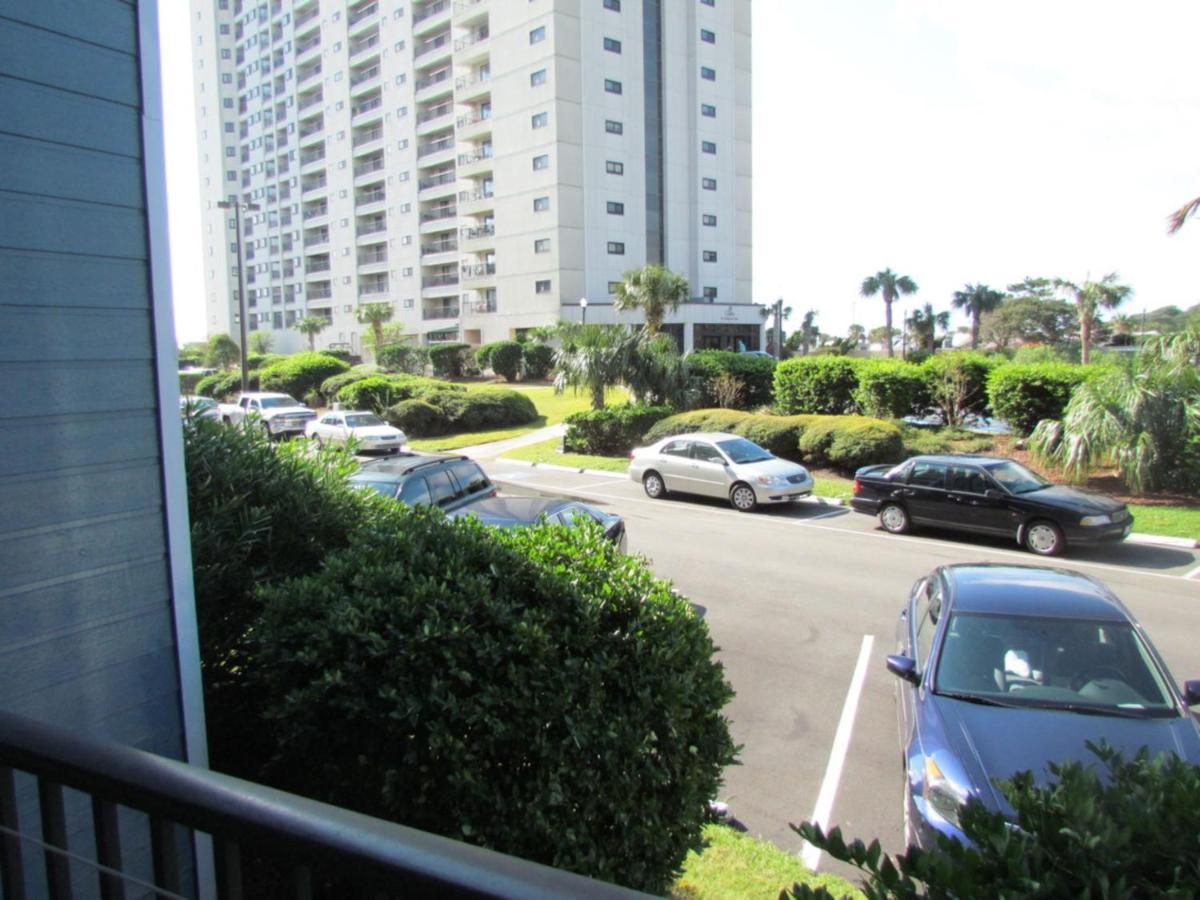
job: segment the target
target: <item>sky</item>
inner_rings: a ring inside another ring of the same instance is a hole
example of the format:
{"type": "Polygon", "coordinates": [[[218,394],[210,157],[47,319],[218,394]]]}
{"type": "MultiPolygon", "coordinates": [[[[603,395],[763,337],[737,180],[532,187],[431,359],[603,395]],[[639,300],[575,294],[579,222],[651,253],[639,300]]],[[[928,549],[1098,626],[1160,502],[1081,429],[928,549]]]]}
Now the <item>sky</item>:
{"type": "MultiPolygon", "coordinates": [[[[887,267],[912,278],[920,289],[904,308],[928,302],[941,312],[968,282],[1000,289],[1029,275],[1081,281],[1115,271],[1134,293],[1121,312],[1200,304],[1200,219],[1173,237],[1166,234],[1166,216],[1200,193],[1200,80],[1196,73],[1200,4],[1194,1],[1010,0],[1004,4],[935,0],[752,0],[753,30],[754,301],[769,303],[780,297],[794,310],[792,324],[811,308],[822,331],[843,336],[852,322],[870,329],[883,324],[883,301],[858,296],[862,279],[887,267]]],[[[187,2],[161,0],[163,57],[181,61],[163,72],[176,331],[181,341],[204,339],[200,227],[187,2]]]]}

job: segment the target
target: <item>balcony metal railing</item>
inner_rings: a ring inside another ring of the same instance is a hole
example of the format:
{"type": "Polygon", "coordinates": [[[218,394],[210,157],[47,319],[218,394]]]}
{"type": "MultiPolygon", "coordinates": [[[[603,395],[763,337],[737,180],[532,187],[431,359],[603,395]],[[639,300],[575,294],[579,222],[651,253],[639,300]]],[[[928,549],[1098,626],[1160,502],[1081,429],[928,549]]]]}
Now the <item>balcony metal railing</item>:
{"type": "Polygon", "coordinates": [[[357,147],[370,142],[383,138],[383,129],[381,127],[365,132],[361,132],[354,135],[352,141],[352,146],[357,147]]]}
{"type": "Polygon", "coordinates": [[[382,100],[381,96],[377,96],[353,106],[351,111],[353,116],[357,116],[361,114],[377,108],[382,105],[382,100]]]}
{"type": "Polygon", "coordinates": [[[314,153],[301,154],[300,159],[301,166],[309,165],[309,164],[322,161],[325,159],[326,155],[323,148],[320,152],[314,153]]]}
{"type": "Polygon", "coordinates": [[[491,145],[486,146],[475,150],[460,154],[457,161],[459,165],[464,165],[483,160],[493,158],[493,151],[491,145]]]}
{"type": "Polygon", "coordinates": [[[461,91],[478,84],[489,83],[491,79],[490,71],[485,71],[474,75],[468,76],[463,76],[456,79],[455,85],[456,89],[461,91]]]}
{"type": "Polygon", "coordinates": [[[493,296],[482,299],[470,301],[468,307],[472,313],[492,313],[497,311],[497,305],[496,298],[493,296]]]}
{"type": "Polygon", "coordinates": [[[356,177],[384,169],[385,164],[384,159],[380,158],[365,162],[355,165],[353,171],[355,177],[356,177]]]}
{"type": "Polygon", "coordinates": [[[388,293],[389,287],[386,282],[378,283],[369,282],[367,283],[360,283],[357,290],[358,296],[370,296],[388,293]]]}
{"type": "Polygon", "coordinates": [[[298,72],[297,77],[297,84],[302,83],[315,76],[321,73],[322,69],[321,65],[318,64],[306,70],[298,72]]]}
{"type": "Polygon", "coordinates": [[[357,265],[367,265],[387,262],[388,256],[386,249],[369,253],[359,254],[357,257],[357,265]]]}
{"type": "Polygon", "coordinates": [[[323,97],[320,93],[300,100],[298,104],[298,110],[302,111],[310,107],[323,101],[323,97]]]}
{"type": "Polygon", "coordinates": [[[442,117],[451,114],[453,110],[453,106],[450,103],[430,110],[423,111],[417,115],[417,123],[422,124],[442,117]]]}
{"type": "Polygon", "coordinates": [[[461,273],[463,278],[477,278],[495,275],[496,270],[494,261],[485,263],[471,264],[463,264],[461,267],[461,273]]]}
{"type": "Polygon", "coordinates": [[[457,318],[460,313],[460,307],[456,304],[431,307],[424,307],[422,310],[422,319],[427,320],[457,318]]]}
{"type": "Polygon", "coordinates": [[[307,292],[307,296],[308,300],[315,300],[330,299],[332,296],[331,288],[312,288],[310,287],[307,292]]]}
{"type": "Polygon", "coordinates": [[[218,893],[224,897],[250,896],[242,875],[265,875],[278,885],[291,885],[291,896],[310,896],[314,884],[343,883],[348,896],[446,896],[628,898],[645,896],[615,886],[431,834],[121,745],[80,736],[75,730],[55,727],[7,712],[0,714],[0,823],[5,829],[0,854],[6,900],[26,898],[26,856],[40,855],[52,896],[69,896],[73,882],[82,885],[89,869],[94,873],[85,893],[111,897],[154,891],[126,870],[121,841],[148,842],[152,852],[154,889],[177,896],[190,891],[182,876],[190,867],[181,855],[180,827],[212,836],[218,893]],[[90,834],[71,830],[77,823],[65,815],[65,789],[81,792],[91,805],[90,834]],[[17,797],[14,772],[27,773],[36,780],[36,789],[17,797]],[[21,812],[32,812],[23,831],[21,812]],[[122,811],[142,813],[144,817],[127,817],[122,811]]]}
{"type": "Polygon", "coordinates": [[[459,284],[459,277],[458,273],[443,273],[441,274],[431,275],[422,277],[421,282],[422,287],[437,287],[459,284]]]}
{"type": "Polygon", "coordinates": [[[300,129],[299,136],[301,140],[311,135],[324,131],[324,123],[322,122],[319,124],[300,129]]]}
{"type": "MultiPolygon", "coordinates": [[[[414,59],[418,59],[424,55],[447,45],[450,42],[449,33],[442,33],[417,45],[414,50],[414,59]]],[[[454,49],[458,49],[457,44],[456,40],[454,49]]]]}
{"type": "Polygon", "coordinates": [[[381,42],[377,32],[368,38],[351,44],[349,54],[351,58],[366,50],[376,46],[381,42]]]}
{"type": "Polygon", "coordinates": [[[302,186],[302,193],[307,193],[311,191],[323,188],[327,185],[327,180],[323,177],[314,181],[304,183],[302,186]]]}
{"type": "Polygon", "coordinates": [[[464,227],[460,229],[460,237],[464,240],[470,240],[494,236],[495,232],[495,227],[491,224],[485,225],[464,227]]]}
{"type": "Polygon", "coordinates": [[[457,173],[452,170],[447,172],[443,172],[436,175],[418,180],[418,189],[422,190],[457,181],[457,173]]]}
{"type": "Polygon", "coordinates": [[[304,209],[302,216],[306,220],[322,216],[328,215],[328,207],[325,205],[321,205],[323,206],[304,209]]]}
{"type": "Polygon", "coordinates": [[[454,13],[456,16],[461,15],[480,3],[483,0],[457,0],[459,1],[454,3],[454,13]]]}
{"type": "Polygon", "coordinates": [[[438,209],[428,210],[420,214],[420,222],[425,223],[427,222],[457,217],[457,211],[456,207],[443,207],[438,209]]]}
{"type": "Polygon", "coordinates": [[[459,202],[468,202],[485,200],[493,198],[494,190],[475,189],[474,190],[460,191],[458,195],[459,202]]]}
{"type": "Polygon", "coordinates": [[[428,18],[444,11],[450,6],[448,0],[439,0],[439,2],[434,3],[418,10],[414,10],[411,18],[414,25],[428,18]]]}
{"type": "Polygon", "coordinates": [[[442,70],[423,79],[417,80],[414,85],[414,90],[419,92],[424,89],[448,80],[451,76],[449,70],[442,70]]]}
{"type": "Polygon", "coordinates": [[[349,25],[354,25],[378,12],[378,5],[373,3],[357,11],[350,13],[347,20],[349,25]]]}
{"type": "Polygon", "coordinates": [[[420,252],[421,256],[433,255],[448,252],[457,251],[458,247],[457,241],[450,240],[420,245],[420,252]]]}
{"type": "Polygon", "coordinates": [[[297,56],[302,54],[309,50],[320,46],[321,42],[319,33],[315,38],[301,44],[297,44],[295,48],[295,52],[297,56]]]}
{"type": "Polygon", "coordinates": [[[488,27],[483,27],[455,40],[454,45],[455,51],[460,51],[465,49],[490,37],[490,33],[488,27]]]}
{"type": "Polygon", "coordinates": [[[364,70],[351,75],[350,83],[352,87],[366,82],[379,76],[380,72],[380,67],[376,65],[364,70]]]}
{"type": "Polygon", "coordinates": [[[458,117],[456,121],[457,128],[461,129],[480,122],[491,119],[491,108],[484,110],[477,110],[458,117]]]}
{"type": "Polygon", "coordinates": [[[369,192],[363,192],[356,195],[355,200],[356,206],[365,205],[376,202],[382,201],[386,199],[386,191],[382,189],[369,192]]]}
{"type": "Polygon", "coordinates": [[[322,262],[314,262],[306,263],[305,268],[306,274],[327,272],[331,270],[331,265],[329,261],[324,261],[322,262]]]}
{"type": "Polygon", "coordinates": [[[448,138],[427,144],[420,145],[417,150],[417,155],[418,159],[446,150],[454,148],[455,142],[453,138],[448,138]]]}
{"type": "Polygon", "coordinates": [[[356,235],[361,236],[382,232],[387,229],[386,221],[380,220],[359,224],[356,229],[356,235]]]}
{"type": "Polygon", "coordinates": [[[297,28],[318,16],[320,11],[319,6],[314,5],[312,9],[298,14],[294,21],[294,27],[297,28]]]}
{"type": "Polygon", "coordinates": [[[303,243],[304,247],[318,246],[329,242],[329,237],[328,233],[305,236],[303,243]]]}

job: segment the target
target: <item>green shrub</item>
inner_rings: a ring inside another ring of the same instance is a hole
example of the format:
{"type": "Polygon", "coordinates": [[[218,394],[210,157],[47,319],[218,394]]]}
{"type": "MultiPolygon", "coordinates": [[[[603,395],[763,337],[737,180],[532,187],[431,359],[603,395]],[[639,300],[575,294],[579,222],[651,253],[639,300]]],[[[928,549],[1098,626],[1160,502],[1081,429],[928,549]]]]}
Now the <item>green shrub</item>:
{"type": "Polygon", "coordinates": [[[497,342],[482,345],[475,350],[475,364],[482,370],[490,368],[491,362],[491,355],[495,347],[497,342]]]}
{"type": "Polygon", "coordinates": [[[802,415],[792,416],[750,415],[733,426],[733,432],[750,440],[766,449],[776,456],[800,463],[802,459],[799,449],[799,440],[807,425],[821,417],[802,415]]]}
{"type": "Polygon", "coordinates": [[[264,353],[250,352],[247,357],[247,367],[251,370],[258,370],[286,360],[288,358],[285,354],[271,353],[264,353]]]}
{"type": "MultiPolygon", "coordinates": [[[[931,849],[912,848],[895,859],[881,853],[877,840],[868,846],[858,839],[847,845],[838,828],[827,834],[809,822],[792,828],[807,841],[864,872],[867,897],[910,898],[926,897],[1081,898],[1171,898],[1200,896],[1200,867],[1196,863],[1196,837],[1200,832],[1200,767],[1171,755],[1151,759],[1145,749],[1128,761],[1110,748],[1089,745],[1103,766],[1099,774],[1092,764],[1074,761],[1050,765],[1051,780],[1040,785],[1031,772],[1020,773],[998,787],[1012,809],[1011,821],[971,799],[959,817],[970,847],[939,834],[931,849]]],[[[788,896],[799,898],[829,898],[829,894],[796,884],[788,896]]]]}
{"type": "Polygon", "coordinates": [[[866,416],[898,419],[916,412],[927,404],[928,400],[925,380],[920,369],[911,363],[899,360],[865,360],[857,366],[858,381],[852,395],[855,405],[866,416]]]}
{"type": "Polygon", "coordinates": [[[920,366],[929,394],[931,405],[942,414],[944,422],[951,426],[959,425],[968,414],[983,415],[987,413],[988,401],[986,386],[989,372],[993,367],[1005,363],[1002,357],[990,357],[971,351],[954,351],[934,355],[925,360],[920,366]]]}
{"type": "Polygon", "coordinates": [[[663,438],[680,434],[710,431],[717,432],[732,432],[738,424],[750,417],[749,413],[737,410],[716,408],[690,411],[673,415],[661,420],[649,429],[644,438],[646,444],[653,443],[663,438]]]}
{"type": "Polygon", "coordinates": [[[311,391],[316,391],[327,378],[348,371],[349,365],[341,360],[320,352],[302,352],[288,357],[259,371],[261,389],[265,391],[274,391],[286,393],[296,397],[303,397],[311,391]]]}
{"type": "Polygon", "coordinates": [[[194,394],[200,381],[209,376],[202,371],[192,372],[184,372],[180,371],[179,376],[180,392],[183,394],[194,394]]]}
{"type": "Polygon", "coordinates": [[[423,399],[407,399],[390,407],[384,412],[384,417],[389,423],[403,431],[408,438],[415,438],[444,434],[449,430],[449,420],[442,410],[423,399]]]}
{"type": "Polygon", "coordinates": [[[745,353],[715,350],[700,350],[685,357],[689,370],[701,380],[701,405],[705,407],[721,406],[718,395],[718,380],[726,373],[741,382],[741,396],[736,408],[748,410],[770,405],[773,399],[773,390],[776,362],[772,359],[745,353]]]}
{"type": "Polygon", "coordinates": [[[521,344],[515,341],[501,341],[493,343],[488,357],[490,367],[496,375],[503,376],[508,382],[516,381],[520,372],[523,355],[523,348],[521,344]]]}
{"type": "Polygon", "coordinates": [[[565,420],[567,428],[563,443],[564,452],[614,456],[626,454],[633,448],[640,445],[644,434],[657,422],[674,413],[669,406],[643,406],[624,404],[596,410],[588,410],[568,415],[565,420]]]}
{"type": "Polygon", "coordinates": [[[326,348],[320,352],[345,362],[348,366],[352,366],[355,356],[350,350],[326,348]]]}
{"type": "Polygon", "coordinates": [[[722,709],[732,696],[704,621],[640,560],[620,554],[595,527],[568,529],[545,526],[491,534],[472,519],[449,522],[434,510],[395,508],[372,518],[351,537],[351,547],[327,556],[322,570],[262,592],[266,603],[252,665],[276,737],[271,782],[318,799],[509,854],[651,892],[663,893],[698,837],[725,767],[736,755],[722,709]]]}
{"type": "Polygon", "coordinates": [[[412,394],[410,399],[418,399],[437,412],[434,417],[423,407],[394,405],[384,413],[388,421],[415,437],[482,431],[517,426],[535,421],[539,417],[536,408],[530,399],[522,393],[504,388],[486,389],[468,392],[459,386],[436,382],[430,382],[412,394]]]}
{"type": "Polygon", "coordinates": [[[204,343],[190,343],[178,349],[178,368],[199,367],[205,367],[205,362],[207,345],[204,343]]]}
{"type": "Polygon", "coordinates": [[[817,466],[827,465],[849,474],[863,465],[898,461],[903,457],[903,443],[899,426],[882,420],[858,416],[816,417],[809,423],[800,437],[798,446],[804,463],[817,466]]]}
{"type": "Polygon", "coordinates": [[[386,344],[375,351],[375,362],[386,371],[419,376],[423,376],[430,358],[428,349],[403,342],[386,344]]]}
{"type": "Polygon", "coordinates": [[[793,358],[780,363],[775,370],[774,381],[775,407],[782,414],[844,414],[853,408],[853,393],[858,384],[856,361],[846,357],[822,356],[793,358]]]}
{"type": "Polygon", "coordinates": [[[465,393],[465,387],[418,376],[396,374],[392,375],[376,375],[345,385],[337,392],[336,399],[344,408],[369,410],[381,415],[389,407],[399,402],[419,396],[433,390],[444,390],[465,393]]]}
{"type": "Polygon", "coordinates": [[[1040,364],[1006,364],[992,369],[987,379],[987,392],[992,412],[1021,434],[1028,435],[1042,419],[1061,419],[1073,392],[1089,376],[1088,368],[1062,363],[1044,363],[1040,364]]]}
{"type": "Polygon", "coordinates": [[[466,355],[470,350],[470,345],[463,343],[448,343],[434,346],[429,349],[429,359],[435,377],[450,377],[461,378],[464,374],[466,363],[466,355]]]}
{"type": "MultiPolygon", "coordinates": [[[[232,400],[241,391],[241,376],[239,371],[223,371],[202,378],[196,385],[196,393],[202,396],[210,397],[222,401],[232,400]]],[[[249,371],[247,379],[248,389],[254,391],[259,389],[259,376],[257,371],[249,371]]]]}
{"type": "Polygon", "coordinates": [[[554,349],[548,345],[541,343],[528,343],[524,345],[522,363],[525,377],[536,380],[544,380],[553,367],[554,359],[554,349]]]}
{"type": "Polygon", "coordinates": [[[324,380],[318,389],[326,402],[332,402],[337,396],[342,387],[365,379],[374,376],[383,374],[383,370],[378,365],[370,364],[365,364],[352,367],[349,371],[332,376],[324,380]]]}

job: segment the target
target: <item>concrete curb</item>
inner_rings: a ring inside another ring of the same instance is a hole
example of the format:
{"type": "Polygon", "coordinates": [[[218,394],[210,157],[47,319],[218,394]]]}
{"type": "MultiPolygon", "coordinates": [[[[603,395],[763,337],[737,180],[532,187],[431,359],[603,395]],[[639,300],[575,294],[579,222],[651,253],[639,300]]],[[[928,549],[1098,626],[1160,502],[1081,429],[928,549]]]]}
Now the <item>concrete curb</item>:
{"type": "Polygon", "coordinates": [[[1180,538],[1139,533],[1132,533],[1126,538],[1126,542],[1187,549],[1195,549],[1200,548],[1200,541],[1188,538],[1180,538]]]}
{"type": "Polygon", "coordinates": [[[501,455],[492,459],[501,460],[508,463],[527,466],[546,470],[615,478],[621,479],[629,477],[627,473],[622,473],[565,466],[557,464],[534,462],[505,457],[501,455]]]}

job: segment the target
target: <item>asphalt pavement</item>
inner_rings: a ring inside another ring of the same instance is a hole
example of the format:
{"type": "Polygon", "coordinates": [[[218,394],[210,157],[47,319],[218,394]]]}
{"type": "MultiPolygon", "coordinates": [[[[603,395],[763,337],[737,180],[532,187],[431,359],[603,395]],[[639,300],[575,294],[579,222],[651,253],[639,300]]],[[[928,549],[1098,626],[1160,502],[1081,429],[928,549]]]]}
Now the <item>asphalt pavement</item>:
{"type": "MultiPolygon", "coordinates": [[[[503,492],[557,494],[579,498],[626,517],[630,552],[645,556],[657,575],[670,580],[705,616],[736,695],[727,711],[736,741],[743,745],[740,766],[729,769],[721,799],[747,831],[800,854],[804,843],[787,827],[828,809],[827,825],[840,825],[847,836],[878,837],[887,851],[902,851],[901,760],[894,704],[894,679],[883,665],[893,648],[897,616],[913,582],[940,564],[983,561],[1047,565],[1008,541],[932,532],[895,537],[880,530],[874,518],[812,500],[743,515],[720,501],[675,496],[654,502],[628,477],[536,467],[502,459],[484,459],[484,467],[503,492]]],[[[1075,551],[1049,564],[1084,572],[1106,583],[1140,619],[1179,681],[1200,675],[1200,553],[1192,549],[1129,543],[1075,551]]],[[[822,857],[819,869],[849,874],[822,857]]]]}

